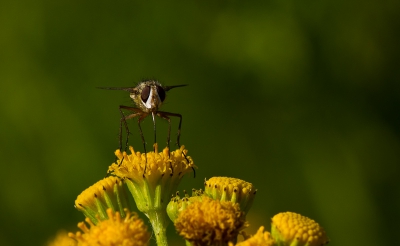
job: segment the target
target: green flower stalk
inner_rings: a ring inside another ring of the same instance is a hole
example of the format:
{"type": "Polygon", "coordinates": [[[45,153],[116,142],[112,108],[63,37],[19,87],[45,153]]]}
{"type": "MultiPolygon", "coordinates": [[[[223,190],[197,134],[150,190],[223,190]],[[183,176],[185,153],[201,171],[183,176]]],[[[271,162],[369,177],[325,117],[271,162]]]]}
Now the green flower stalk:
{"type": "Polygon", "coordinates": [[[125,217],[125,213],[124,209],[129,208],[126,189],[123,183],[119,178],[113,177],[107,177],[99,181],[82,192],[77,198],[75,202],[75,207],[80,211],[95,224],[102,220],[108,219],[107,208],[111,208],[113,212],[118,210],[122,217],[125,217]]]}
{"type": "Polygon", "coordinates": [[[205,194],[211,197],[215,200],[228,201],[239,204],[242,211],[246,214],[250,209],[255,198],[256,190],[251,183],[236,178],[224,177],[214,177],[207,180],[205,180],[205,194]]]}
{"type": "Polygon", "coordinates": [[[178,186],[184,175],[193,171],[192,168],[196,168],[190,156],[187,156],[187,152],[183,146],[175,151],[171,152],[166,147],[162,152],[158,152],[157,144],[154,145],[154,152],[145,153],[135,152],[132,146],[130,149],[130,155],[117,149],[115,153],[118,159],[116,163],[112,164],[107,172],[123,179],[127,185],[136,203],[138,210],[144,213],[149,219],[152,225],[157,241],[157,245],[167,245],[166,234],[166,229],[168,224],[166,208],[171,195],[176,191],[178,186]]]}

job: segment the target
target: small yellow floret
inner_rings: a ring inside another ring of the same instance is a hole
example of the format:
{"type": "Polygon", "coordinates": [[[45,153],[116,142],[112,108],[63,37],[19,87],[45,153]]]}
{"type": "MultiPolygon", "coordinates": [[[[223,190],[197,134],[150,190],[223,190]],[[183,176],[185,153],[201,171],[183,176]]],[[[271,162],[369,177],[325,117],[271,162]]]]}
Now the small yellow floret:
{"type": "Polygon", "coordinates": [[[228,243],[230,241],[235,241],[239,232],[247,226],[245,219],[244,213],[240,211],[239,205],[231,202],[214,200],[205,196],[201,201],[197,201],[189,205],[186,209],[181,212],[175,222],[175,227],[179,234],[194,245],[219,245],[228,243]]]}
{"type": "Polygon", "coordinates": [[[147,228],[142,220],[135,213],[131,214],[128,210],[126,218],[121,218],[119,211],[115,213],[110,209],[107,209],[108,219],[101,221],[95,226],[87,217],[85,221],[89,224],[89,228],[84,222],[79,223],[78,226],[82,231],[84,233],[78,232],[75,234],[69,232],[69,237],[76,239],[78,242],[78,246],[113,246],[117,245],[130,246],[137,246],[148,245],[150,234],[147,230],[147,228]]]}
{"type": "Polygon", "coordinates": [[[78,242],[68,236],[68,233],[65,231],[59,231],[54,239],[48,242],[47,245],[48,246],[76,246],[78,242]]]}
{"type": "Polygon", "coordinates": [[[265,227],[261,226],[255,235],[249,238],[248,239],[237,244],[235,245],[238,246],[272,246],[274,245],[274,241],[270,233],[267,231],[264,232],[264,228],[265,227]]]}
{"type": "Polygon", "coordinates": [[[319,246],[327,244],[329,241],[324,230],[318,223],[311,219],[302,215],[290,212],[280,213],[276,215],[272,218],[272,234],[276,241],[293,242],[300,246],[304,245],[307,246],[319,246]]]}

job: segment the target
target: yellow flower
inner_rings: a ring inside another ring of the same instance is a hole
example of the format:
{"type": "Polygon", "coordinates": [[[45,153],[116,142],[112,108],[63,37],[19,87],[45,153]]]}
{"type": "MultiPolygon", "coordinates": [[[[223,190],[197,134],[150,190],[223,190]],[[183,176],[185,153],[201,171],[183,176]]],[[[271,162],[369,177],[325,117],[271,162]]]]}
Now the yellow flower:
{"type": "Polygon", "coordinates": [[[77,242],[73,239],[69,237],[67,232],[65,231],[59,231],[54,239],[48,242],[47,245],[48,246],[76,246],[77,244],[77,242]]]}
{"type": "Polygon", "coordinates": [[[118,210],[123,217],[125,217],[125,213],[124,209],[129,207],[126,191],[124,186],[121,180],[115,177],[107,177],[99,181],[82,192],[77,198],[75,202],[75,206],[79,211],[83,212],[86,217],[90,218],[92,222],[96,224],[98,223],[98,219],[103,220],[108,218],[106,211],[107,208],[111,208],[115,211],[118,210]]]}
{"type": "MultiPolygon", "coordinates": [[[[261,226],[255,235],[249,238],[248,239],[237,244],[235,245],[238,246],[271,246],[275,245],[274,242],[273,238],[272,238],[270,233],[267,231],[264,232],[264,228],[265,227],[261,226]]],[[[233,244],[229,245],[232,246],[233,244]]]]}
{"type": "Polygon", "coordinates": [[[183,146],[176,150],[171,152],[166,148],[159,154],[157,144],[154,144],[154,152],[142,153],[134,151],[133,147],[130,147],[131,154],[129,155],[125,152],[118,150],[115,153],[118,159],[116,163],[112,164],[109,168],[108,173],[123,179],[127,185],[134,199],[138,209],[148,217],[152,225],[157,241],[157,245],[166,245],[166,236],[167,218],[166,208],[171,195],[176,191],[179,184],[185,174],[192,172],[195,167],[191,158],[187,153],[183,146]]]}
{"type": "Polygon", "coordinates": [[[159,154],[155,143],[155,152],[142,153],[134,151],[133,147],[129,147],[132,154],[129,155],[125,152],[118,150],[115,153],[118,159],[117,163],[111,165],[108,172],[116,176],[124,179],[134,198],[139,210],[143,212],[152,208],[166,206],[167,202],[171,194],[175,193],[177,187],[184,175],[192,171],[192,167],[195,167],[190,156],[186,156],[190,163],[188,163],[183,153],[187,153],[183,146],[178,150],[171,152],[166,148],[159,154]]]}
{"type": "Polygon", "coordinates": [[[208,197],[203,197],[202,201],[198,201],[191,204],[184,210],[179,215],[175,222],[175,226],[178,233],[195,246],[198,245],[227,245],[229,241],[235,242],[240,231],[246,227],[247,225],[244,214],[240,209],[238,204],[226,201],[222,201],[214,200],[208,197]]]}
{"type": "Polygon", "coordinates": [[[271,232],[273,237],[278,245],[315,246],[319,246],[327,244],[329,241],[323,228],[316,222],[307,217],[295,213],[289,212],[281,213],[275,215],[272,219],[272,225],[271,232]]]}
{"type": "Polygon", "coordinates": [[[132,214],[126,209],[126,217],[122,218],[119,212],[113,212],[111,208],[107,209],[107,214],[109,219],[100,221],[97,225],[94,225],[88,217],[85,221],[89,224],[89,228],[84,222],[79,223],[78,226],[82,231],[84,233],[78,232],[75,234],[71,233],[67,234],[78,241],[78,246],[113,246],[117,245],[130,246],[137,246],[148,245],[150,238],[150,234],[147,230],[147,228],[142,220],[134,213],[132,214]]]}
{"type": "Polygon", "coordinates": [[[211,197],[216,200],[226,201],[230,201],[235,203],[239,203],[241,210],[247,213],[251,207],[257,190],[253,186],[251,183],[236,178],[224,177],[214,177],[207,180],[205,180],[205,193],[211,197]]]}

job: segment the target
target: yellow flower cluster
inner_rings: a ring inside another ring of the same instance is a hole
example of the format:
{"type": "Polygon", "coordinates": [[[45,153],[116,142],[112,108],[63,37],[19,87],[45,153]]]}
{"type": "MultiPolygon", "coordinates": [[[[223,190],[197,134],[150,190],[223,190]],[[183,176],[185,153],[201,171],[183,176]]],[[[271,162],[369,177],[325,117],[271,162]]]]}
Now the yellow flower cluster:
{"type": "Polygon", "coordinates": [[[144,153],[134,152],[132,146],[130,156],[125,152],[115,151],[118,161],[110,166],[108,172],[109,176],[83,191],[76,199],[75,206],[87,217],[85,221],[78,224],[82,232],[69,233],[67,238],[65,233],[59,235],[47,245],[56,246],[112,246],[121,245],[125,246],[148,245],[151,236],[144,223],[135,213],[131,214],[128,210],[129,206],[124,184],[126,184],[135,201],[137,208],[149,218],[158,246],[168,246],[166,235],[167,214],[174,223],[175,228],[179,234],[187,241],[187,245],[195,246],[199,245],[238,246],[320,246],[329,242],[324,230],[314,221],[301,215],[289,212],[278,214],[272,218],[272,224],[271,233],[260,227],[256,234],[250,237],[242,230],[247,227],[246,214],[249,210],[255,197],[256,190],[251,183],[236,178],[222,177],[213,177],[205,181],[205,190],[193,190],[190,197],[186,192],[182,199],[176,191],[178,185],[185,174],[190,173],[195,166],[183,146],[177,150],[170,153],[168,147],[159,153],[155,144],[154,152],[144,153]],[[246,240],[236,244],[239,233],[243,235],[246,240]],[[177,194],[170,199],[171,194],[177,194]]]}

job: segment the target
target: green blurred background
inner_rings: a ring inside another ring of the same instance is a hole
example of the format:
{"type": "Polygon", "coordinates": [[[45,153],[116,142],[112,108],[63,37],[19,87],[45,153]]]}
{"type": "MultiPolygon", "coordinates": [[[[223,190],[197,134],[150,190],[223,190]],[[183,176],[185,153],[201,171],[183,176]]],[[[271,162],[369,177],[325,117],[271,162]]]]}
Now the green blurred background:
{"type": "MultiPolygon", "coordinates": [[[[77,232],[76,224],[84,218],[73,206],[76,195],[103,177],[114,159],[113,152],[118,146],[119,104],[132,105],[127,92],[97,90],[95,86],[135,86],[142,78],[155,78],[165,85],[190,84],[169,92],[163,110],[183,114],[182,141],[198,167],[196,179],[189,175],[183,181],[179,189],[201,188],[205,177],[230,176],[252,182],[259,190],[249,217],[252,227],[247,231],[253,234],[260,225],[266,225],[269,231],[270,218],[278,212],[289,211],[300,213],[316,220],[326,229],[333,245],[388,245],[397,242],[400,201],[399,171],[400,143],[399,1],[261,1],[249,3],[238,1],[205,2],[201,1],[147,2],[134,1],[1,1],[0,6],[0,77],[1,85],[0,108],[1,146],[0,245],[42,245],[61,228],[77,232]]],[[[130,122],[133,135],[131,143],[137,150],[142,151],[142,145],[134,122],[130,122]]],[[[165,146],[166,123],[158,119],[158,137],[161,147],[165,146]]],[[[149,147],[152,143],[151,122],[149,117],[143,124],[149,147]]],[[[183,245],[170,225],[171,245],[183,245]]],[[[175,118],[173,127],[175,136],[178,122],[175,118]]]]}

